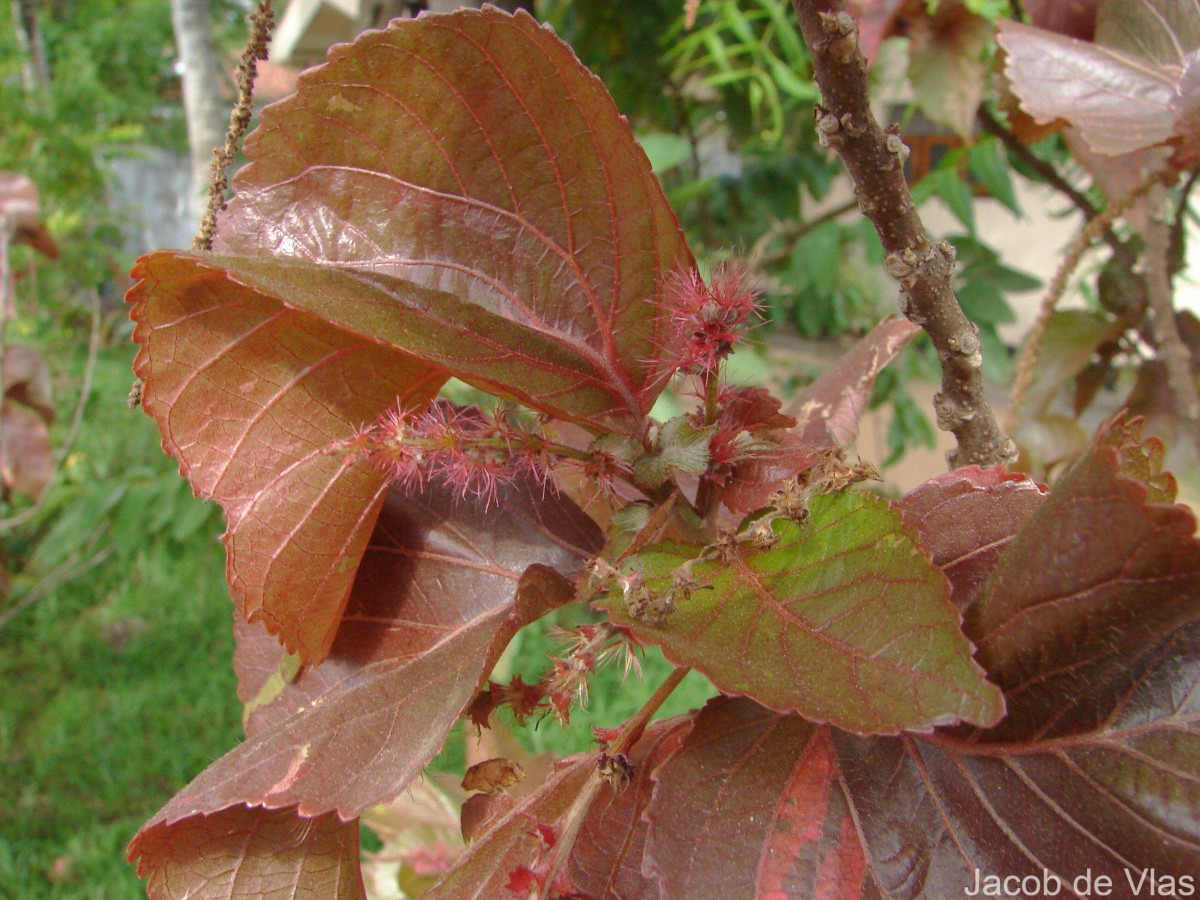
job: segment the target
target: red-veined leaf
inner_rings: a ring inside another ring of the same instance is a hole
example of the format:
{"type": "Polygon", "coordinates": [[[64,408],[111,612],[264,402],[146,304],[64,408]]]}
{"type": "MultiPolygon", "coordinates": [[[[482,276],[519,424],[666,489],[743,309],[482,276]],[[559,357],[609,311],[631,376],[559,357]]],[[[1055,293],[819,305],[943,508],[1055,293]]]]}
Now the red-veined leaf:
{"type": "Polygon", "coordinates": [[[302,819],[293,809],[270,810],[239,805],[205,816],[197,816],[171,827],[161,823],[139,836],[139,877],[149,876],[147,895],[154,900],[202,900],[206,898],[269,897],[281,900],[359,900],[366,896],[359,870],[359,830],[357,821],[343,822],[334,814],[302,819]]]}
{"type": "Polygon", "coordinates": [[[1192,130],[1186,123],[1191,111],[1184,92],[1191,87],[1184,74],[1200,42],[1200,4],[1193,0],[1102,0],[1097,9],[1094,42],[1008,21],[999,22],[1001,44],[1007,52],[1005,72],[1024,110],[1040,122],[1063,120],[1078,128],[1091,148],[1101,154],[1118,155],[1165,143],[1178,134],[1187,140],[1192,130]]]}
{"type": "Polygon", "coordinates": [[[978,646],[980,660],[1006,693],[1010,714],[994,733],[1008,738],[1058,736],[1101,728],[1109,718],[1121,714],[1126,694],[1136,685],[1133,664],[1151,665],[1156,648],[1172,646],[1176,630],[1200,618],[1200,544],[1194,539],[1195,517],[1186,507],[1173,505],[1174,481],[1157,470],[1163,450],[1156,440],[1140,441],[1139,426],[1120,421],[1105,427],[1089,452],[1068,472],[1001,556],[979,599],[966,615],[964,629],[978,646]]]}
{"type": "MultiPolygon", "coordinates": [[[[656,364],[664,321],[655,303],[664,276],[695,264],[645,155],[601,83],[579,63],[571,49],[529,16],[485,9],[399,21],[332,50],[329,63],[302,75],[296,96],[265,111],[245,150],[251,162],[235,180],[236,195],[221,223],[216,248],[220,253],[290,260],[300,268],[278,278],[291,291],[302,290],[315,262],[336,299],[325,307],[326,315],[356,317],[363,332],[435,359],[465,380],[518,397],[530,406],[602,429],[637,434],[663,382],[656,364]],[[410,284],[427,288],[414,299],[410,284]]],[[[240,271],[252,264],[227,262],[240,271]]]]}
{"type": "Polygon", "coordinates": [[[412,499],[392,491],[378,519],[328,660],[304,669],[258,626],[238,625],[239,692],[247,703],[247,740],[208,768],[155,816],[129,848],[131,857],[141,854],[143,836],[236,806],[295,807],[303,817],[336,812],[346,820],[396,795],[433,757],[516,629],[574,596],[571,582],[561,574],[575,571],[601,544],[601,534],[572,503],[529,482],[501,488],[498,505],[486,510],[466,505],[446,487],[434,486],[412,499]]]}
{"type": "Polygon", "coordinates": [[[1200,45],[1200,2],[1196,0],[1100,0],[1095,37],[1096,42],[1158,66],[1177,75],[1183,68],[1190,53],[1200,45]]]}
{"type": "Polygon", "coordinates": [[[748,700],[720,699],[712,701],[700,712],[678,750],[653,772],[653,796],[644,816],[648,822],[644,867],[659,882],[663,896],[674,898],[751,897],[779,900],[794,897],[857,897],[866,877],[867,859],[856,835],[850,809],[836,782],[836,763],[828,729],[798,717],[777,715],[748,700]]]}
{"type": "Polygon", "coordinates": [[[649,803],[653,787],[652,776],[656,768],[675,751],[691,726],[693,714],[683,716],[650,726],[628,755],[634,772],[629,782],[614,792],[609,786],[602,788],[580,830],[567,869],[568,880],[577,891],[596,898],[625,898],[658,897],[660,893],[654,879],[644,871],[643,860],[648,824],[643,815],[649,803]]]}
{"type": "Polygon", "coordinates": [[[1006,472],[1001,466],[982,470],[976,466],[968,466],[945,473],[921,485],[897,502],[905,523],[916,529],[933,562],[949,579],[952,588],[951,601],[960,611],[966,609],[978,596],[1001,553],[1046,495],[1046,489],[1022,474],[1006,472]]]}
{"type": "MultiPolygon", "coordinates": [[[[929,560],[896,509],[872,494],[851,491],[814,498],[804,526],[782,518],[774,521],[775,544],[763,549],[746,544],[691,566],[687,577],[702,586],[677,599],[675,609],[661,626],[634,618],[619,587],[599,600],[614,621],[630,628],[639,639],[660,645],[672,661],[700,669],[722,692],[752,696],[762,704],[863,733],[922,731],[963,720],[983,724],[993,724],[1003,713],[1003,699],[972,658],[972,647],[962,634],[945,576],[929,560]]],[[[702,551],[699,547],[667,543],[645,551],[624,564],[630,572],[638,571],[652,595],[669,596],[676,571],[702,551]]]]}
{"type": "Polygon", "coordinates": [[[598,751],[565,759],[542,787],[498,817],[485,833],[474,839],[456,865],[424,897],[428,900],[489,900],[513,895],[505,887],[513,871],[522,866],[532,868],[544,846],[537,825],[551,826],[565,814],[594,771],[599,757],[598,751]]]}
{"type": "Polygon", "coordinates": [[[679,748],[654,772],[655,789],[647,812],[646,870],[657,877],[664,895],[673,898],[744,897],[838,897],[943,898],[971,894],[1000,895],[1000,879],[1011,876],[1023,896],[1044,894],[1019,885],[1022,878],[1054,877],[1044,895],[1071,896],[1075,878],[1105,876],[1118,896],[1137,896],[1132,886],[1147,870],[1164,896],[1160,878],[1200,878],[1200,838],[1195,785],[1200,767],[1200,742],[1196,741],[1197,628],[1193,625],[1159,653],[1134,659],[1127,700],[1101,730],[1069,739],[979,744],[946,736],[861,737],[772,712],[745,699],[714,699],[700,714],[679,748]],[[990,894],[979,886],[991,877],[996,883],[990,894]]]}
{"type": "Polygon", "coordinates": [[[206,266],[181,274],[168,255],[143,258],[133,271],[139,282],[129,294],[139,347],[134,371],[145,379],[142,406],[157,421],[165,446],[199,495],[219,501],[226,514],[227,577],[234,597],[249,621],[260,621],[306,663],[323,659],[332,643],[363,551],[387,489],[386,478],[370,465],[332,447],[398,403],[420,407],[436,393],[446,377],[441,370],[373,341],[335,327],[238,284],[221,271],[206,266]]]}
{"type": "Polygon", "coordinates": [[[1025,111],[1043,124],[1062,119],[1080,128],[1089,144],[1100,153],[1123,154],[1164,142],[1172,135],[1174,118],[1171,107],[1174,91],[1170,76],[1143,62],[1096,44],[1047,32],[1015,22],[1000,22],[1000,42],[1006,51],[1006,74],[1025,111]]]}
{"type": "Polygon", "coordinates": [[[907,319],[889,318],[880,323],[789,404],[787,411],[796,416],[798,423],[793,431],[798,437],[801,445],[813,448],[845,447],[857,437],[859,419],[866,408],[876,376],[921,330],[907,319]]]}
{"type": "Polygon", "coordinates": [[[146,258],[185,285],[221,272],[260,302],[302,312],[368,341],[406,352],[489,391],[561,417],[577,419],[595,429],[634,430],[622,386],[596,365],[588,348],[493,311],[479,303],[380,272],[270,256],[196,255],[166,250],[146,258]]]}
{"type": "Polygon", "coordinates": [[[906,319],[887,318],[860,340],[826,372],[789,404],[787,412],[795,417],[798,423],[786,433],[781,433],[776,446],[762,448],[737,465],[722,494],[722,502],[733,512],[745,513],[763,507],[787,481],[812,467],[821,457],[820,450],[845,447],[857,437],[859,419],[866,408],[876,376],[921,330],[906,319]]]}
{"type": "MultiPolygon", "coordinates": [[[[691,723],[690,714],[650,725],[628,755],[634,769],[632,781],[616,791],[609,785],[601,786],[583,823],[563,873],[575,891],[598,900],[621,897],[657,896],[654,886],[642,873],[642,849],[646,830],[640,814],[649,798],[651,771],[672,751],[691,723]]],[[[490,829],[472,842],[458,863],[425,897],[431,900],[443,898],[482,900],[513,896],[505,887],[511,875],[519,866],[537,872],[548,851],[540,835],[539,825],[552,832],[594,772],[600,760],[600,752],[590,752],[564,760],[543,787],[499,816],[490,829]]]]}

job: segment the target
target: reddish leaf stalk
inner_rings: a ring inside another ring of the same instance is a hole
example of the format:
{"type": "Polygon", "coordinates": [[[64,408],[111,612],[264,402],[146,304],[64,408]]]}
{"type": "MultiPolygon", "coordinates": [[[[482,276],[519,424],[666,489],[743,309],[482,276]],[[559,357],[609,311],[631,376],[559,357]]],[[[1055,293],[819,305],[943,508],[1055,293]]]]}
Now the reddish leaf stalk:
{"type": "MultiPolygon", "coordinates": [[[[1070,200],[1089,222],[1102,213],[1090,200],[1067,181],[1054,167],[1037,155],[1024,144],[1007,128],[998,121],[985,106],[981,105],[976,118],[984,131],[998,138],[1009,151],[1056,190],[1070,200]]],[[[1135,254],[1123,243],[1110,226],[1106,226],[1100,234],[1112,250],[1114,258],[1129,271],[1133,271],[1137,261],[1135,254]]]]}
{"type": "Polygon", "coordinates": [[[1088,221],[1076,236],[1063,256],[1042,302],[1037,319],[1031,327],[1020,352],[1014,374],[1006,423],[1007,430],[1016,431],[1026,394],[1032,382],[1043,340],[1056,306],[1066,289],[1068,281],[1086,252],[1103,232],[1107,229],[1137,201],[1146,195],[1163,177],[1161,172],[1154,171],[1125,197],[1111,202],[1104,210],[1088,221]]]}
{"type": "Polygon", "coordinates": [[[903,175],[903,164],[908,154],[895,126],[882,129],[870,110],[865,60],[859,47],[857,23],[840,0],[793,0],[793,5],[813,60],[814,74],[825,104],[815,108],[820,142],[837,150],[854,182],[861,209],[874,226],[887,253],[887,268],[901,283],[900,302],[902,312],[931,336],[942,371],[941,391],[934,400],[939,428],[953,432],[959,446],[947,455],[951,466],[1009,463],[1016,458],[1016,447],[997,423],[984,396],[981,349],[976,327],[965,317],[951,288],[955,253],[951,244],[930,242],[903,175]]]}
{"type": "Polygon", "coordinates": [[[553,849],[553,857],[545,883],[549,898],[553,896],[554,885],[571,855],[572,849],[593,802],[605,781],[598,766],[605,758],[627,754],[643,733],[646,727],[662,705],[691,670],[685,667],[675,668],[646,702],[622,727],[616,739],[598,759],[598,765],[564,817],[560,835],[553,849]]]}
{"type": "Polygon", "coordinates": [[[1158,353],[1166,369],[1168,383],[1177,413],[1194,441],[1200,442],[1200,395],[1197,391],[1195,376],[1195,363],[1178,330],[1173,302],[1169,255],[1170,247],[1170,233],[1168,223],[1157,216],[1152,216],[1144,231],[1145,245],[1145,273],[1152,315],[1152,326],[1158,353]]]}

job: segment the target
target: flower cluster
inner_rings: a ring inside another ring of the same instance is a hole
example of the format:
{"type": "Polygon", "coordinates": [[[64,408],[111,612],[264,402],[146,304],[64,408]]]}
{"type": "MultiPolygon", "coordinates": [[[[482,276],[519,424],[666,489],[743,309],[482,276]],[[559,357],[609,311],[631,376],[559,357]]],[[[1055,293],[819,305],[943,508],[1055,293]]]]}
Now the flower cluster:
{"type": "Polygon", "coordinates": [[[503,406],[487,414],[476,408],[458,406],[439,399],[420,412],[399,408],[385,413],[377,423],[362,430],[347,446],[365,454],[367,459],[399,485],[418,491],[429,480],[442,483],[484,502],[486,508],[497,501],[499,488],[527,475],[546,486],[548,467],[544,443],[538,435],[513,425],[503,406]]]}
{"type": "MultiPolygon", "coordinates": [[[[795,418],[783,414],[780,402],[762,388],[741,386],[721,386],[718,393],[716,428],[709,445],[710,461],[706,477],[718,484],[726,484],[733,476],[737,466],[755,455],[757,451],[770,448],[771,444],[766,438],[773,432],[789,430],[797,424],[795,418]]],[[[699,428],[703,423],[702,415],[695,414],[692,422],[699,428]]]]}
{"type": "Polygon", "coordinates": [[[506,704],[519,724],[534,714],[553,712],[564,726],[569,723],[571,709],[576,704],[585,709],[588,697],[588,679],[599,667],[618,657],[623,657],[626,674],[632,669],[640,675],[640,665],[627,639],[613,625],[602,623],[593,625],[583,624],[574,629],[558,629],[555,634],[566,644],[563,656],[550,658],[552,669],[539,681],[529,685],[520,675],[506,685],[492,683],[478,695],[467,711],[468,719],[479,728],[487,726],[491,710],[506,704]]]}
{"type": "Polygon", "coordinates": [[[721,361],[727,357],[748,323],[761,309],[758,299],[760,292],[747,285],[748,269],[743,263],[727,263],[717,268],[707,286],[694,268],[672,275],[665,285],[664,298],[665,314],[669,324],[665,347],[665,359],[675,370],[710,377],[716,374],[721,361]]]}

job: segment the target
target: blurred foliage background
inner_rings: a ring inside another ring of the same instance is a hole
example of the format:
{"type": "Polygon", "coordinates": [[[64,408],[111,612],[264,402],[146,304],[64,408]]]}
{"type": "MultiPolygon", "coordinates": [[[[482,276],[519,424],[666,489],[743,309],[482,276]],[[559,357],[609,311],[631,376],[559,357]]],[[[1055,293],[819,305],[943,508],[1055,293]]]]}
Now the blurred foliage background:
{"type": "MultiPolygon", "coordinates": [[[[30,90],[16,25],[0,27],[0,170],[29,175],[40,190],[43,220],[63,253],[49,264],[28,247],[13,247],[12,268],[23,273],[1,340],[38,349],[50,365],[58,412],[50,433],[52,446],[63,446],[87,379],[89,337],[98,347],[78,433],[41,502],[14,493],[0,498],[0,893],[15,897],[136,897],[142,890],[124,859],[124,845],[147,816],[241,736],[218,509],[196,500],[160,447],[153,423],[125,406],[132,350],[121,298],[134,253],[114,204],[110,163],[157,147],[184,154],[186,139],[168,0],[22,0],[38,17],[48,62],[48,90],[30,90]]],[[[733,254],[746,257],[764,288],[770,316],[759,332],[763,340],[841,349],[895,309],[895,285],[883,274],[880,242],[850,202],[834,201],[841,165],[816,139],[811,109],[817,95],[788,0],[702,0],[691,23],[684,0],[540,0],[535,8],[600,76],[632,122],[705,268],[733,254]]],[[[1000,334],[1013,319],[1012,298],[1040,288],[1041,280],[1008,266],[980,236],[976,221],[982,197],[1020,214],[1014,180],[1045,180],[1045,173],[996,135],[948,141],[914,186],[917,200],[940,199],[957,220],[951,239],[959,252],[958,292],[967,313],[980,327],[988,377],[997,387],[1009,383],[1013,351],[1000,334]]],[[[885,410],[887,466],[915,445],[933,445],[934,429],[913,388],[937,373],[929,348],[919,339],[879,379],[871,405],[885,410]]],[[[642,684],[606,669],[593,684],[590,705],[569,733],[545,720],[520,735],[529,752],[574,752],[591,742],[590,724],[615,725],[641,705],[642,684]]],[[[817,374],[801,352],[783,372],[753,352],[736,366],[741,375],[792,393],[817,374]]],[[[534,678],[555,646],[547,621],[524,631],[505,661],[510,673],[534,678]]],[[[240,50],[248,2],[211,0],[217,46],[228,59],[240,50]]],[[[1082,182],[1080,189],[1100,205],[1104,198],[1079,175],[1060,136],[1051,135],[1027,148],[1034,158],[1082,182]]],[[[1104,332],[1098,266],[1081,292],[1093,332],[1104,332]]],[[[710,689],[698,678],[673,697],[669,713],[701,703],[710,689]]],[[[976,0],[965,6],[984,19],[1008,13],[1007,3],[976,0]]],[[[908,127],[940,112],[901,103],[896,108],[908,127]]],[[[438,766],[462,768],[462,741],[451,741],[438,766]]],[[[986,73],[994,64],[995,45],[985,44],[971,63],[986,73]]],[[[670,668],[660,656],[645,659],[651,685],[670,668]]],[[[1072,378],[1096,360],[1090,345],[1068,372],[1072,378]]],[[[1073,389],[1061,372],[1047,390],[1073,389]]]]}

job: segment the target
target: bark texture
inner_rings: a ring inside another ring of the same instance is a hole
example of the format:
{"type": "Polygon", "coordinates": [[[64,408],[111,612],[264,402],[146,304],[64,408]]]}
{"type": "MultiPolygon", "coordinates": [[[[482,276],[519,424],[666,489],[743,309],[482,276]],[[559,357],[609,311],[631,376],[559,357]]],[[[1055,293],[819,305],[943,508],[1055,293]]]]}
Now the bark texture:
{"type": "Polygon", "coordinates": [[[1017,449],[997,423],[984,396],[981,347],[977,328],[965,317],[951,287],[956,252],[950,244],[930,242],[905,180],[903,167],[909,151],[894,125],[883,130],[870,110],[865,60],[859,47],[857,23],[840,0],[793,0],[793,5],[812,57],[815,77],[824,102],[815,109],[817,133],[822,143],[837,150],[854,182],[860,208],[874,226],[885,249],[887,270],[900,282],[900,308],[904,315],[931,335],[942,371],[941,390],[934,399],[938,427],[954,433],[958,446],[948,454],[951,467],[1014,462],[1017,449]]]}

